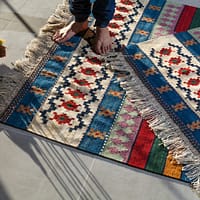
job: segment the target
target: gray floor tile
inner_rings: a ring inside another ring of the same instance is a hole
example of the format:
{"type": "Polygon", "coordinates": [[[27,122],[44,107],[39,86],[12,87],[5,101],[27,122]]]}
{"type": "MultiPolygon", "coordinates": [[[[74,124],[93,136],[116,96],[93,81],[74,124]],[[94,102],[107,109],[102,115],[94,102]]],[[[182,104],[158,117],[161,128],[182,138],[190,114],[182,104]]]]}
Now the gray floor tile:
{"type": "Polygon", "coordinates": [[[51,1],[47,0],[43,0],[41,4],[41,1],[35,1],[27,0],[23,7],[19,10],[20,13],[24,15],[35,17],[46,18],[47,20],[47,16],[49,17],[54,12],[57,7],[57,5],[63,2],[63,0],[55,0],[51,1]]]}
{"type": "MultiPolygon", "coordinates": [[[[85,155],[84,153],[79,153],[75,150],[67,148],[62,145],[56,144],[36,137],[28,134],[23,134],[15,130],[14,133],[12,128],[8,128],[9,130],[0,132],[0,158],[1,162],[0,179],[1,183],[4,187],[12,200],[25,199],[35,200],[36,199],[63,199],[78,199],[79,195],[81,192],[86,178],[90,172],[94,161],[93,157],[85,155]]],[[[88,191],[85,191],[81,194],[84,196],[89,195],[88,191]]]]}
{"type": "MultiPolygon", "coordinates": [[[[100,185],[103,185],[106,190],[107,194],[110,196],[106,199],[102,192],[101,194],[96,188],[95,192],[100,195],[100,199],[128,200],[136,199],[137,200],[191,200],[191,199],[195,200],[199,199],[195,193],[191,191],[191,189],[188,184],[168,178],[157,175],[152,174],[139,169],[132,168],[118,164],[115,162],[102,159],[97,159],[92,169],[91,173],[94,174],[100,185]]],[[[89,189],[88,184],[92,184],[93,180],[89,178],[86,185],[84,187],[85,190],[90,191],[90,194],[94,194],[93,199],[97,199],[93,191],[89,189]]]]}
{"type": "Polygon", "coordinates": [[[0,158],[1,162],[0,179],[0,184],[5,188],[2,194],[6,193],[6,195],[11,197],[10,200],[20,200],[24,198],[32,200],[42,200],[51,199],[58,200],[62,199],[103,200],[129,200],[133,199],[148,200],[191,200],[189,199],[198,200],[196,195],[187,184],[181,182],[133,168],[102,158],[85,153],[47,140],[25,132],[1,125],[0,128],[5,130],[0,132],[0,158]]]}
{"type": "Polygon", "coordinates": [[[46,20],[45,18],[41,18],[25,16],[21,15],[20,17],[22,18],[18,19],[14,19],[7,25],[6,30],[10,31],[21,32],[30,32],[35,34],[36,35],[37,35],[39,31],[38,28],[44,26],[46,24],[46,20]]]}
{"type": "MultiPolygon", "coordinates": [[[[136,169],[123,166],[123,165],[88,154],[39,138],[28,133],[17,129],[9,128],[1,124],[0,127],[4,129],[0,134],[0,200],[63,200],[69,200],[73,199],[82,200],[99,200],[161,200],[198,200],[197,196],[187,184],[164,177],[159,176],[136,169]]],[[[0,63],[1,69],[8,70],[16,60],[22,57],[27,45],[39,30],[56,8],[57,4],[62,2],[62,0],[45,0],[41,1],[37,0],[0,0],[0,38],[6,39],[7,57],[1,58],[0,63]]],[[[200,0],[176,0],[176,2],[184,3],[200,7],[200,0]]]]}
{"type": "Polygon", "coordinates": [[[13,20],[13,19],[15,16],[15,14],[11,12],[6,12],[2,11],[1,13],[0,11],[0,20],[2,20],[2,23],[4,19],[4,23],[9,23],[7,22],[13,20]]]}
{"type": "Polygon", "coordinates": [[[4,39],[5,40],[6,52],[6,57],[2,58],[1,58],[0,62],[8,67],[13,68],[13,63],[20,58],[21,58],[25,55],[24,54],[26,47],[34,37],[34,36],[32,33],[28,32],[19,32],[15,31],[3,30],[4,31],[0,31],[0,38],[4,39]]]}
{"type": "MultiPolygon", "coordinates": [[[[8,12],[12,13],[18,10],[22,7],[23,7],[26,2],[26,0],[1,0],[0,3],[0,13],[3,12],[8,12]]],[[[30,3],[30,0],[29,1],[30,3]]]]}
{"type": "Polygon", "coordinates": [[[0,30],[5,30],[9,22],[9,20],[1,19],[0,17],[0,30]]]}

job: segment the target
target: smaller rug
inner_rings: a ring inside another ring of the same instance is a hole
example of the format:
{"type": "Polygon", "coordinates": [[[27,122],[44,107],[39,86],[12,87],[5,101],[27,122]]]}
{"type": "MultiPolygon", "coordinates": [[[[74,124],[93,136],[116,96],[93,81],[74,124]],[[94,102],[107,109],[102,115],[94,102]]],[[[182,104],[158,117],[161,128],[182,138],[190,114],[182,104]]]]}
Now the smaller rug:
{"type": "MultiPolygon", "coordinates": [[[[139,7],[137,6],[137,10],[135,11],[133,19],[138,23],[133,23],[132,28],[133,28],[133,32],[127,44],[133,43],[137,43],[167,35],[180,32],[183,32],[191,29],[200,27],[200,22],[199,18],[200,14],[200,8],[195,7],[178,3],[173,2],[175,1],[167,0],[152,0],[146,1],[139,0],[141,1],[135,1],[134,5],[143,5],[139,7]],[[141,2],[141,4],[138,3],[141,2]]],[[[130,0],[121,0],[126,3],[131,2],[130,0]]],[[[127,10],[127,14],[131,12],[127,10]]]]}
{"type": "Polygon", "coordinates": [[[191,31],[174,34],[137,44],[131,44],[124,48],[124,56],[128,62],[126,65],[124,61],[118,66],[117,70],[121,69],[124,73],[124,67],[129,73],[129,77],[124,78],[124,82],[120,84],[128,91],[128,95],[136,107],[140,112],[141,116],[148,121],[150,126],[155,133],[162,141],[165,147],[167,147],[175,160],[180,164],[184,165],[183,170],[187,172],[187,176],[192,180],[194,188],[199,192],[200,190],[200,120],[200,58],[199,28],[191,31]]]}

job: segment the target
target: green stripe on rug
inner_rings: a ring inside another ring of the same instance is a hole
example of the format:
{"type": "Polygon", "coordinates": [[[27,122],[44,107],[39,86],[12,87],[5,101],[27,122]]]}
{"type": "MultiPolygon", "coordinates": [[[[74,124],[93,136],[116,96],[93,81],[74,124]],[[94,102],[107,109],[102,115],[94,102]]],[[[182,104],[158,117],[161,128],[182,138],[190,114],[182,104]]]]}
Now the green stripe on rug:
{"type": "Polygon", "coordinates": [[[156,138],[152,147],[152,149],[150,153],[149,158],[146,165],[145,169],[149,170],[150,171],[154,171],[154,172],[162,174],[163,170],[165,166],[165,162],[168,154],[168,150],[163,146],[161,140],[157,138],[156,138]]]}
{"type": "Polygon", "coordinates": [[[200,27],[200,8],[198,8],[195,13],[194,17],[190,26],[190,29],[200,27]]]}

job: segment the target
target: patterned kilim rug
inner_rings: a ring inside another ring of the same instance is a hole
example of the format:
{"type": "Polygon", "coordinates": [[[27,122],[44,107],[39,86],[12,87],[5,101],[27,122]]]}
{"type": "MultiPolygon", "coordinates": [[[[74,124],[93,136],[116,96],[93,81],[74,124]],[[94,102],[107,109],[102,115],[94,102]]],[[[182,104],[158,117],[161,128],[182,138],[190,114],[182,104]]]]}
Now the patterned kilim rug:
{"type": "Polygon", "coordinates": [[[83,35],[78,35],[61,45],[56,44],[51,40],[52,36],[57,29],[67,24],[71,19],[66,1],[58,7],[54,14],[50,17],[46,26],[42,28],[38,37],[27,48],[24,58],[16,62],[17,74],[21,77],[20,80],[9,74],[1,76],[0,97],[0,119],[3,123],[32,132],[61,143],[132,166],[152,172],[192,183],[193,188],[200,192],[200,122],[199,117],[200,101],[200,46],[198,42],[200,38],[200,9],[163,0],[117,0],[115,16],[109,25],[114,42],[114,50],[106,56],[100,56],[93,53],[90,47],[94,37],[93,18],[90,19],[91,28],[83,35]]]}

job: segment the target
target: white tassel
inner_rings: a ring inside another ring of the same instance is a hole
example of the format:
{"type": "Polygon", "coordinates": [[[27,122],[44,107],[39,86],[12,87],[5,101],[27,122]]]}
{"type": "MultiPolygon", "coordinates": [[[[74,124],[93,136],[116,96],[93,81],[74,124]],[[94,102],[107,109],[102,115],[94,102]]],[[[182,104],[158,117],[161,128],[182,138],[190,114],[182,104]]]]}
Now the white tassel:
{"type": "Polygon", "coordinates": [[[20,78],[17,76],[8,74],[4,74],[0,76],[0,116],[6,108],[22,86],[25,81],[30,76],[45,54],[48,53],[49,49],[55,45],[54,41],[52,41],[52,37],[54,33],[57,29],[62,27],[66,24],[71,20],[68,3],[64,0],[63,3],[58,5],[56,10],[54,14],[49,18],[46,25],[40,29],[39,36],[31,41],[27,47],[23,58],[18,60],[14,64],[15,70],[17,71],[18,75],[21,74],[20,78]]]}
{"type": "Polygon", "coordinates": [[[20,72],[21,70],[25,77],[29,77],[35,68],[39,63],[43,57],[55,43],[52,39],[52,37],[55,32],[58,28],[61,28],[71,21],[71,15],[70,17],[69,7],[66,1],[64,0],[63,4],[59,4],[56,9],[54,14],[48,19],[47,24],[43,26],[40,30],[39,35],[37,38],[33,39],[27,47],[24,56],[25,57],[21,59],[16,61],[15,63],[16,69],[17,67],[20,72]]]}
{"type": "Polygon", "coordinates": [[[187,172],[187,177],[192,181],[192,186],[197,192],[200,196],[200,157],[199,152],[197,152],[195,148],[192,148],[192,146],[188,140],[184,135],[176,124],[175,124],[162,107],[156,100],[154,97],[143,84],[125,59],[126,55],[123,56],[122,53],[118,53],[115,58],[111,57],[104,59],[110,63],[108,68],[113,71],[119,72],[123,70],[124,75],[126,71],[128,75],[125,77],[120,77],[119,80],[121,85],[125,90],[127,95],[131,100],[140,113],[142,117],[148,121],[149,125],[157,136],[157,137],[161,139],[164,146],[169,149],[170,153],[172,153],[174,159],[180,164],[184,165],[183,170],[187,172]],[[117,62],[114,61],[117,60],[117,62]]]}

